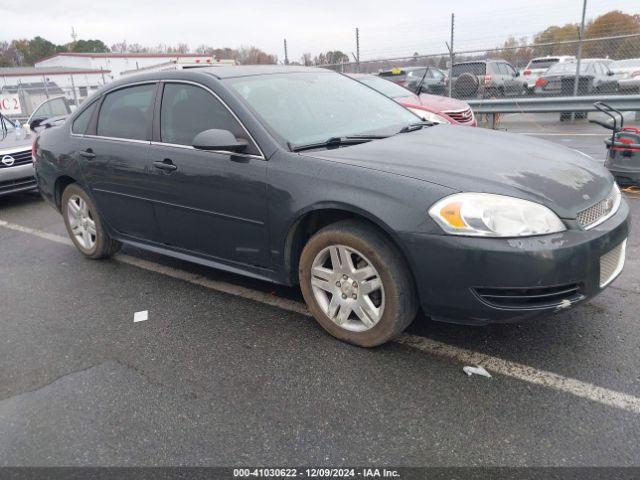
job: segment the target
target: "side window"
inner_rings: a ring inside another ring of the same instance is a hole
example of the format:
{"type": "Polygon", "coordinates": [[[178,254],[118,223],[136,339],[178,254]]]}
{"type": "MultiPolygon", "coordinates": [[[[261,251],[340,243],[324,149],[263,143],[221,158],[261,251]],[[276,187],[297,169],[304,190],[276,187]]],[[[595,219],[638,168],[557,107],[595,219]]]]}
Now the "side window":
{"type": "Polygon", "coordinates": [[[90,120],[96,107],[99,102],[93,102],[90,106],[85,109],[73,122],[72,127],[72,133],[79,134],[84,134],[86,131],[90,120]]]}
{"type": "Polygon", "coordinates": [[[43,119],[48,118],[53,116],[68,115],[71,111],[68,105],[66,98],[62,97],[57,97],[44,102],[32,113],[31,117],[34,119],[43,119]]]}
{"type": "Polygon", "coordinates": [[[147,140],[152,114],[152,103],[155,90],[155,83],[123,88],[106,95],[101,106],[97,126],[97,135],[117,138],[141,140],[147,140]]]}
{"type": "Polygon", "coordinates": [[[434,79],[441,80],[444,78],[444,74],[441,71],[437,70],[431,70],[434,79]]]}
{"type": "Polygon", "coordinates": [[[514,76],[515,76],[516,72],[516,70],[509,64],[505,64],[505,66],[507,69],[509,75],[514,76]]]}
{"type": "MultiPolygon", "coordinates": [[[[222,129],[230,131],[237,138],[249,140],[245,131],[222,103],[208,91],[195,85],[176,83],[167,83],[164,87],[162,98],[160,121],[161,142],[182,145],[192,145],[193,140],[198,133],[210,129],[222,129]]],[[[248,153],[257,153],[255,147],[250,144],[247,150],[248,153]]]]}
{"type": "Polygon", "coordinates": [[[496,65],[498,65],[499,71],[501,75],[510,75],[510,72],[508,67],[509,66],[504,63],[500,63],[496,65]]]}

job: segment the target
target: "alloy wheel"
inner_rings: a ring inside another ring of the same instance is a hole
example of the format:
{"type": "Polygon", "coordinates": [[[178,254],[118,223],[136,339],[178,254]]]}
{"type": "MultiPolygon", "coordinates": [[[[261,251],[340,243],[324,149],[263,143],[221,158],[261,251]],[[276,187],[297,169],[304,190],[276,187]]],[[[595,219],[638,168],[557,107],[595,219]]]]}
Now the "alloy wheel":
{"type": "Polygon", "coordinates": [[[87,250],[91,250],[96,245],[96,225],[91,212],[86,201],[78,195],[72,195],[67,202],[67,214],[70,228],[73,235],[80,246],[87,250]]]}
{"type": "Polygon", "coordinates": [[[380,321],[384,312],[385,300],[384,286],[378,272],[371,262],[361,253],[353,248],[342,245],[332,245],[320,251],[313,260],[311,271],[311,285],[314,297],[319,306],[329,319],[342,328],[350,331],[359,332],[370,330],[380,321]]]}

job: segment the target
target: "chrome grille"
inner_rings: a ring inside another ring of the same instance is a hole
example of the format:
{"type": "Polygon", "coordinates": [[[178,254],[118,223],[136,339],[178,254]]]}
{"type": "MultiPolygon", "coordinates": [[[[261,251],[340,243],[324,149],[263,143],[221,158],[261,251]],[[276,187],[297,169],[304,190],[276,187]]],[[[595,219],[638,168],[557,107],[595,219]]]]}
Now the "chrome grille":
{"type": "Polygon", "coordinates": [[[6,153],[0,154],[0,168],[11,168],[13,167],[27,164],[32,163],[32,158],[31,149],[16,152],[6,153]],[[13,164],[9,166],[2,160],[7,156],[11,156],[14,160],[13,164]]]}
{"type": "Polygon", "coordinates": [[[622,270],[624,265],[627,239],[600,258],[600,288],[604,287],[613,281],[622,270]]]}
{"type": "Polygon", "coordinates": [[[462,123],[470,123],[473,119],[472,109],[468,108],[463,110],[448,111],[444,111],[445,114],[450,117],[457,122],[462,123]]]}
{"type": "Polygon", "coordinates": [[[614,187],[606,198],[591,206],[581,211],[577,215],[577,222],[585,229],[592,228],[603,222],[608,218],[615,214],[619,206],[621,198],[621,195],[615,184],[614,187]]]}

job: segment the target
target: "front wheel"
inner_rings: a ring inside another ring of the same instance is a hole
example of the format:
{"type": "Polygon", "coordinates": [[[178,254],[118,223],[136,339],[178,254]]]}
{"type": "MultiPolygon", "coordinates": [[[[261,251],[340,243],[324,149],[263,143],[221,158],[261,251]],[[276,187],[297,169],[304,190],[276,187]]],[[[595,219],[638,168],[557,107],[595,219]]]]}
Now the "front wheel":
{"type": "Polygon", "coordinates": [[[61,207],[65,225],[69,236],[79,251],[89,258],[98,259],[111,256],[120,249],[121,243],[111,239],[105,230],[101,219],[93,202],[82,188],[76,184],[70,184],[64,191],[62,196],[61,207]]]}
{"type": "Polygon", "coordinates": [[[418,306],[413,280],[403,258],[394,246],[378,231],[368,224],[355,221],[343,221],[325,227],[311,237],[302,252],[299,267],[299,279],[302,292],[310,311],[323,328],[336,338],[364,347],[372,347],[386,342],[402,333],[415,317],[418,306]]]}

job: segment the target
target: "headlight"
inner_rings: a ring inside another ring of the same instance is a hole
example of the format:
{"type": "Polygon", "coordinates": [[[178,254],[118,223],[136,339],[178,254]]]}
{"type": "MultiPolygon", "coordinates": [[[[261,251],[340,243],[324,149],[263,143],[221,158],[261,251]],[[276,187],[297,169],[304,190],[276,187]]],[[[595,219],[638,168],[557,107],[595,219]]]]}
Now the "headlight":
{"type": "Polygon", "coordinates": [[[408,107],[409,110],[424,120],[434,123],[441,123],[450,124],[451,122],[442,116],[432,112],[425,110],[414,108],[408,107]]]}
{"type": "Polygon", "coordinates": [[[461,193],[449,196],[435,203],[429,210],[430,216],[449,234],[469,236],[496,237],[520,237],[547,234],[560,232],[566,229],[563,223],[554,212],[542,205],[525,200],[501,195],[478,193],[461,193]]]}

